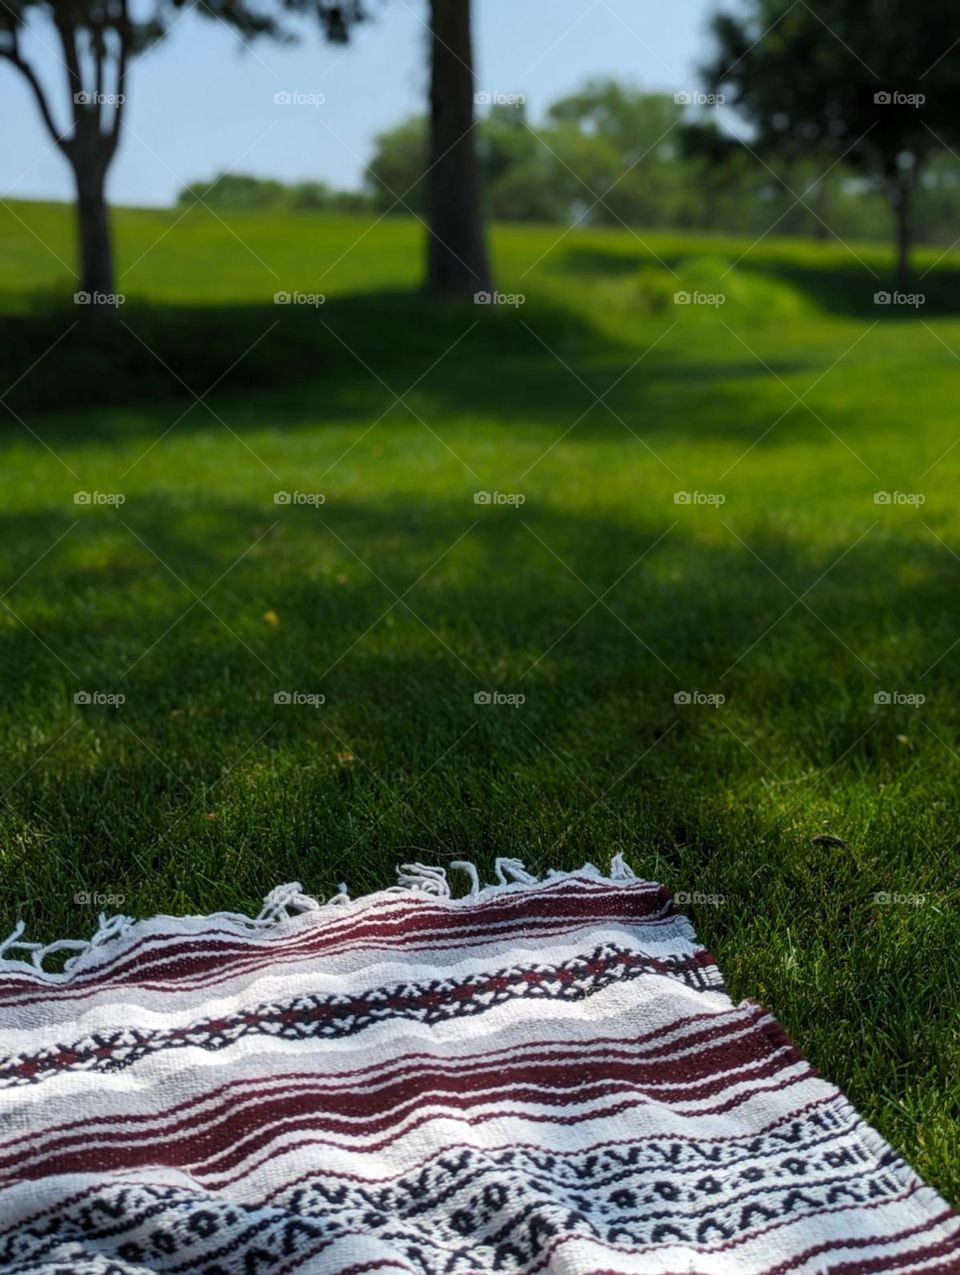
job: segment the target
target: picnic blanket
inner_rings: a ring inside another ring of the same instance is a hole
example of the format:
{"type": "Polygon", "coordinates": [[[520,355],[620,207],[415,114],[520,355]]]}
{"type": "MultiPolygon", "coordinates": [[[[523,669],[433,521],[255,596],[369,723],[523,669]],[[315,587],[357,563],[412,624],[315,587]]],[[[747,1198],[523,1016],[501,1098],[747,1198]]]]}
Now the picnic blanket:
{"type": "Polygon", "coordinates": [[[295,883],[273,890],[259,916],[105,918],[91,941],[41,946],[24,941],[21,925],[0,948],[0,1271],[20,1275],[234,1275],[516,1272],[791,1275],[960,1271],[960,1219],[859,1116],[836,1088],[816,1075],[768,1012],[728,998],[716,965],[663,887],[637,879],[618,855],[606,876],[593,867],[537,879],[516,860],[497,860],[495,886],[482,887],[471,864],[460,864],[469,893],[454,899],[444,870],[408,864],[395,887],[361,899],[317,903],[295,883]]]}

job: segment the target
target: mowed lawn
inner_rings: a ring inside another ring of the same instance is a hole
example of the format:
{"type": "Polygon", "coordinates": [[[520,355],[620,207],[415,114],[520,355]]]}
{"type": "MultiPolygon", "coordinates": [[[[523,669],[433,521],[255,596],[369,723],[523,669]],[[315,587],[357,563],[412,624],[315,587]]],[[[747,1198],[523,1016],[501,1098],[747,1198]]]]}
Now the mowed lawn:
{"type": "MultiPolygon", "coordinates": [[[[414,221],[123,211],[116,214],[123,305],[115,321],[91,326],[70,302],[73,229],[66,208],[13,203],[0,210],[2,520],[0,605],[0,929],[23,917],[33,938],[89,935],[99,907],[76,896],[123,895],[122,912],[254,910],[273,885],[294,878],[319,897],[391,885],[397,862],[472,859],[489,880],[495,855],[521,856],[533,870],[607,864],[615,852],[680,895],[737,996],[769,1005],[811,1059],[941,1191],[960,1203],[960,893],[958,889],[960,580],[960,288],[950,256],[917,283],[923,307],[875,306],[873,292],[889,286],[889,257],[877,247],[506,227],[492,233],[498,287],[523,305],[429,304],[417,295],[424,232],[414,221]],[[324,305],[273,304],[275,291],[324,293],[324,305]],[[725,294],[723,306],[674,304],[675,291],[725,294]]],[[[918,253],[918,275],[938,258],[918,253]]]]}

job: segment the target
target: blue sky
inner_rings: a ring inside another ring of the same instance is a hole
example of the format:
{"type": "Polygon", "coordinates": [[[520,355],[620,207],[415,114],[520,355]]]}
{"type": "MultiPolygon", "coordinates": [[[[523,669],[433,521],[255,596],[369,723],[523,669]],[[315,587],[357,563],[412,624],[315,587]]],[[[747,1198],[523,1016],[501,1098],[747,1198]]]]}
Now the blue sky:
{"type": "MultiPolygon", "coordinates": [[[[209,177],[222,168],[291,180],[321,179],[341,187],[358,187],[374,135],[424,106],[426,83],[426,0],[371,0],[377,16],[347,48],[325,45],[312,27],[304,27],[301,43],[288,48],[260,40],[245,49],[225,26],[186,13],[165,42],[136,62],[127,78],[126,133],[109,178],[108,195],[115,204],[169,205],[184,181],[209,177]],[[274,105],[275,92],[323,95],[323,105],[274,105]]],[[[699,87],[695,67],[707,49],[706,24],[716,0],[513,0],[473,0],[478,89],[499,93],[524,93],[533,120],[551,100],[593,76],[615,76],[645,87],[679,90],[699,87]]],[[[69,172],[42,126],[33,98],[18,72],[0,60],[0,117],[9,122],[0,152],[0,191],[6,197],[71,198],[69,172]]],[[[38,20],[23,45],[62,112],[67,108],[64,72],[55,54],[53,30],[38,20]]]]}

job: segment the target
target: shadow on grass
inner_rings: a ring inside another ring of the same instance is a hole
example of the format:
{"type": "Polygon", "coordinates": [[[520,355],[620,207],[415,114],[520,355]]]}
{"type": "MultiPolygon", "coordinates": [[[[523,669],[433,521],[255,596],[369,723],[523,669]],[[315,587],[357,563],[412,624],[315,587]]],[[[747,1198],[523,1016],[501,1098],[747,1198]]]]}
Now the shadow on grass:
{"type": "Polygon", "coordinates": [[[777,376],[819,371],[818,363],[786,353],[762,363],[738,345],[725,350],[719,386],[717,361],[689,356],[696,343],[670,349],[668,341],[649,349],[594,326],[587,314],[535,299],[521,309],[429,301],[417,294],[389,293],[330,299],[324,306],[126,307],[108,318],[44,309],[24,318],[6,319],[0,378],[8,411],[0,414],[0,445],[21,442],[43,412],[39,435],[51,447],[161,435],[174,423],[180,434],[210,426],[216,415],[230,410],[230,429],[240,434],[269,425],[287,431],[328,421],[369,423],[406,408],[396,400],[411,391],[440,421],[467,413],[510,428],[558,423],[560,430],[590,414],[589,423],[569,437],[593,440],[633,433],[754,439],[770,420],[757,424],[757,387],[777,376]],[[709,393],[711,410],[677,411],[682,396],[709,393]],[[612,412],[595,402],[617,385],[606,401],[612,412]]]}
{"type": "MultiPolygon", "coordinates": [[[[771,249],[759,247],[743,255],[743,245],[732,246],[720,236],[715,246],[702,242],[702,255],[735,267],[737,275],[748,281],[755,276],[785,285],[812,302],[825,314],[890,321],[927,317],[946,317],[960,314],[960,265],[951,260],[917,264],[908,294],[919,294],[923,299],[914,305],[902,301],[876,302],[877,293],[892,298],[898,291],[892,266],[876,248],[866,249],[866,256],[834,242],[825,246],[819,261],[806,242],[799,241],[795,250],[779,245],[771,249]]],[[[577,277],[603,276],[622,279],[657,266],[648,253],[572,247],[556,262],[555,273],[577,277]]],[[[665,250],[659,255],[665,282],[682,289],[683,267],[692,255],[690,251],[676,252],[665,250]],[[671,276],[666,268],[678,271],[678,277],[671,276]]]]}
{"type": "MultiPolygon", "coordinates": [[[[110,812],[112,854],[133,843],[140,818],[159,828],[168,814],[162,802],[148,815],[144,796],[202,794],[263,731],[267,786],[276,790],[276,765],[300,767],[332,805],[323,819],[324,837],[344,847],[331,811],[347,813],[354,790],[336,770],[336,753],[351,750],[408,783],[430,764],[434,782],[471,795],[453,820],[475,825],[475,799],[506,822],[531,773],[546,773],[564,811],[608,789],[641,756],[645,759],[606,805],[632,821],[653,794],[666,827],[684,827],[704,801],[720,803],[738,775],[764,779],[836,765],[889,781],[911,757],[896,736],[920,729],[910,708],[884,710],[873,701],[876,689],[922,690],[948,744],[960,725],[949,689],[955,659],[943,657],[960,623],[952,564],[935,542],[873,533],[811,593],[809,612],[775,576],[800,594],[836,560],[836,550],[768,532],[750,545],[769,570],[731,536],[675,527],[651,513],[627,520],[548,507],[494,511],[470,531],[477,510],[465,500],[424,500],[415,526],[398,505],[379,498],[317,511],[291,509],[250,549],[265,520],[263,508],[222,499],[205,509],[203,526],[179,527],[162,500],[141,499],[123,515],[130,532],[110,513],[75,528],[59,513],[0,519],[10,581],[34,567],[8,596],[0,622],[0,660],[10,794],[4,801],[16,825],[60,815],[75,853],[100,854],[86,827],[110,812]],[[123,707],[73,704],[78,690],[125,695],[123,707]],[[477,691],[526,695],[522,707],[474,704],[477,691]],[[323,706],[277,704],[273,695],[284,691],[326,696],[323,706]],[[725,705],[677,705],[674,695],[681,692],[725,695],[725,705]],[[68,727],[73,761],[45,749],[68,727]],[[36,552],[63,537],[39,563],[36,552]],[[620,579],[601,605],[595,597],[620,579]]],[[[348,777],[371,809],[384,799],[357,767],[348,777]]]]}
{"type": "MultiPolygon", "coordinates": [[[[4,318],[2,362],[6,401],[14,408],[67,409],[136,402],[156,396],[190,402],[227,378],[234,388],[254,387],[282,393],[285,385],[320,384],[334,406],[359,383],[370,383],[372,368],[399,393],[469,332],[471,358],[495,361],[514,352],[521,329],[515,310],[456,301],[429,300],[419,293],[396,292],[332,298],[319,306],[287,305],[171,306],[130,304],[105,317],[61,307],[40,306],[28,315],[4,318]]],[[[555,307],[541,307],[531,316],[546,343],[594,354],[615,352],[616,344],[572,312],[555,307]]]]}

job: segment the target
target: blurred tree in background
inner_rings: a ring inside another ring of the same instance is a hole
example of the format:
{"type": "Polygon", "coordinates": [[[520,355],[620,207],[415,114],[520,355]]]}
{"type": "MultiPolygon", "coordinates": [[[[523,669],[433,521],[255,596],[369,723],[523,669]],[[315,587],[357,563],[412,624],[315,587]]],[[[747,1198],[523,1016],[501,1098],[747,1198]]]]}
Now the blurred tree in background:
{"type": "MultiPolygon", "coordinates": [[[[91,309],[115,310],[107,299],[114,291],[113,249],[105,191],[107,174],[119,144],[126,101],[130,90],[128,71],[131,60],[163,39],[187,0],[151,0],[134,11],[127,0],[4,0],[0,4],[0,57],[16,68],[29,87],[51,140],[68,161],[75,183],[81,292],[86,293],[91,309]],[[38,15],[52,27],[59,59],[66,74],[58,88],[44,82],[23,53],[20,38],[28,21],[38,15]],[[58,123],[58,116],[68,119],[65,127],[58,123]]],[[[282,14],[295,5],[284,0],[279,18],[242,0],[206,0],[195,8],[201,16],[225,22],[246,39],[259,35],[286,38],[282,14]]],[[[345,41],[350,24],[363,16],[356,0],[310,0],[329,40],[345,41]]]]}
{"type": "Polygon", "coordinates": [[[177,201],[179,206],[188,207],[200,203],[212,209],[222,210],[359,212],[371,208],[371,200],[362,193],[336,190],[321,181],[307,181],[289,185],[277,180],[230,172],[222,172],[209,181],[192,182],[181,190],[177,201]]]}
{"type": "Polygon", "coordinates": [[[746,0],[742,16],[723,13],[714,18],[715,55],[704,70],[711,88],[730,94],[731,103],[755,130],[754,147],[769,160],[808,156],[825,169],[841,158],[887,196],[894,218],[898,285],[907,290],[910,278],[910,246],[916,236],[916,202],[921,191],[943,190],[925,182],[931,156],[956,140],[960,126],[960,76],[955,13],[937,0],[819,0],[815,9],[786,0],[746,0]]]}
{"type": "MultiPolygon", "coordinates": [[[[693,113],[673,98],[606,81],[596,81],[548,106],[542,126],[530,125],[525,103],[493,105],[476,127],[484,211],[495,220],[686,229],[722,232],[872,239],[888,238],[888,214],[883,188],[857,165],[792,145],[769,155],[761,154],[752,138],[746,146],[720,127],[713,112],[693,113]]],[[[422,177],[427,164],[427,122],[414,116],[377,136],[366,176],[366,193],[378,211],[405,212],[392,192],[409,191],[403,202],[420,216],[427,212],[422,177]]],[[[913,233],[917,240],[948,242],[954,240],[960,165],[944,150],[928,158],[914,198],[913,233]]]]}

